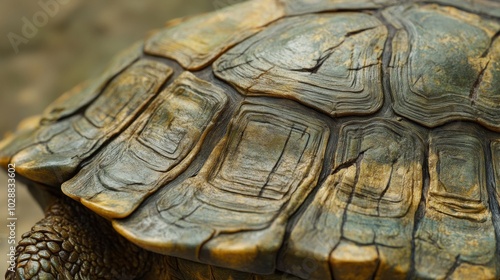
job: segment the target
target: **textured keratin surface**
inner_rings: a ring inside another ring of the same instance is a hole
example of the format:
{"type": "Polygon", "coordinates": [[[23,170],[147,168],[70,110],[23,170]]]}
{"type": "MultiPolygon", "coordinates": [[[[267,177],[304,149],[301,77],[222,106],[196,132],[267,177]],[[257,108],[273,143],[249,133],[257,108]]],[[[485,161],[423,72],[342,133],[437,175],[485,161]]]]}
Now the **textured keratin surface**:
{"type": "Polygon", "coordinates": [[[100,261],[86,262],[88,255],[67,251],[81,247],[86,252],[100,252],[95,246],[113,247],[118,254],[112,263],[121,269],[157,279],[500,279],[500,270],[500,42],[500,3],[492,1],[294,0],[258,0],[237,5],[212,13],[173,21],[117,56],[103,75],[75,87],[47,108],[39,125],[22,130],[0,143],[0,164],[15,163],[19,174],[74,199],[50,209],[52,214],[23,239],[18,254],[20,279],[50,273],[114,278],[120,271],[102,268],[100,261]],[[102,223],[106,231],[85,230],[89,218],[102,223]],[[71,226],[72,216],[85,209],[87,217],[71,226]],[[45,235],[46,226],[62,236],[45,235]],[[95,242],[84,241],[83,235],[95,242]]]}

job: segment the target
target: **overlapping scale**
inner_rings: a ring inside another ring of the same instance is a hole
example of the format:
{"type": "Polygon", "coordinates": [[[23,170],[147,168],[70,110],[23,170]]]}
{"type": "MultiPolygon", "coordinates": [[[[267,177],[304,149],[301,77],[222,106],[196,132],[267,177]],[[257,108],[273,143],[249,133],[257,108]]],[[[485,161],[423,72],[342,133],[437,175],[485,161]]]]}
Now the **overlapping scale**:
{"type": "Polygon", "coordinates": [[[146,104],[157,94],[160,87],[171,74],[172,70],[168,65],[146,59],[137,61],[114,79],[110,83],[98,97],[83,112],[50,124],[44,125],[16,136],[9,142],[3,142],[0,154],[0,161],[4,164],[11,162],[15,163],[20,174],[29,179],[49,185],[58,187],[72,176],[81,162],[92,155],[108,140],[122,131],[131,123],[146,104]]]}
{"type": "Polygon", "coordinates": [[[214,265],[248,272],[268,274],[274,272],[276,256],[283,241],[287,219],[303,202],[308,194],[314,187],[318,179],[329,134],[329,128],[321,120],[286,107],[268,103],[244,103],[234,117],[226,135],[215,148],[198,174],[181,182],[161,189],[127,219],[113,222],[115,229],[134,243],[153,251],[214,265]]]}
{"type": "Polygon", "coordinates": [[[67,195],[78,200],[97,213],[108,218],[118,218],[128,216],[149,194],[154,193],[157,189],[175,178],[188,167],[199,150],[209,130],[213,126],[226,103],[227,99],[222,89],[196,77],[188,72],[184,72],[173,83],[158,95],[155,100],[135,122],[103,149],[74,177],[63,184],[62,189],[67,195]]]}
{"type": "Polygon", "coordinates": [[[500,84],[500,42],[495,35],[500,29],[498,22],[453,8],[433,5],[404,7],[399,6],[386,10],[383,15],[398,29],[392,43],[392,57],[389,68],[391,90],[394,102],[393,107],[397,113],[428,127],[434,127],[452,121],[463,120],[476,121],[493,130],[500,132],[500,95],[498,91],[500,84]]]}
{"type": "Polygon", "coordinates": [[[411,266],[411,246],[414,218],[422,192],[424,151],[422,138],[418,136],[418,129],[407,124],[383,119],[374,119],[369,121],[359,122],[348,122],[341,129],[335,156],[334,168],[292,228],[287,244],[281,253],[279,261],[279,268],[284,271],[289,271],[294,267],[300,266],[304,259],[310,259],[315,265],[316,269],[307,273],[294,272],[299,276],[308,279],[378,279],[406,279],[411,266]]]}
{"type": "Polygon", "coordinates": [[[383,98],[381,75],[381,55],[387,35],[387,29],[376,17],[361,13],[331,13],[288,18],[279,21],[271,25],[263,31],[238,45],[221,56],[214,64],[214,71],[216,76],[234,85],[242,94],[250,96],[267,96],[293,99],[333,116],[364,115],[376,112],[382,106],[383,98]]]}

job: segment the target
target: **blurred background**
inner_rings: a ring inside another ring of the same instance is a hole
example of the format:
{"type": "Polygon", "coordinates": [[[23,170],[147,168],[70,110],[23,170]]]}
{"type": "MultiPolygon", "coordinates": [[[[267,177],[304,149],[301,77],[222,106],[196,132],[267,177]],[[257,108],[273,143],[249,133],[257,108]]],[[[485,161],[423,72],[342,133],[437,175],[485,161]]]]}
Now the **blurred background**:
{"type": "MultiPolygon", "coordinates": [[[[13,130],[22,119],[42,112],[45,107],[59,95],[73,86],[103,69],[111,58],[118,52],[138,40],[142,39],[148,30],[160,27],[169,19],[215,10],[242,1],[237,0],[80,0],[2,0],[0,7],[0,137],[13,130]],[[23,27],[27,25],[26,20],[36,27],[31,29],[30,39],[23,36],[23,27]]],[[[17,238],[30,229],[33,224],[43,216],[42,211],[26,190],[25,186],[18,184],[16,213],[17,221],[17,238]]],[[[7,217],[6,194],[7,178],[4,172],[0,172],[0,219],[2,224],[0,234],[0,278],[7,267],[7,217]]]]}

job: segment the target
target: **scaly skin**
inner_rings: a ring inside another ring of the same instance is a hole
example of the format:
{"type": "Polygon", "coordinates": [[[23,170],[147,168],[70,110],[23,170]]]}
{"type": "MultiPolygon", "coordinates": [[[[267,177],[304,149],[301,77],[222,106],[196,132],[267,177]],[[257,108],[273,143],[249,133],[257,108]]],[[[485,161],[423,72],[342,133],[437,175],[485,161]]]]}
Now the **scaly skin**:
{"type": "Polygon", "coordinates": [[[6,279],[10,280],[17,279],[144,279],[144,274],[151,269],[153,254],[134,245],[116,233],[107,221],[91,212],[79,204],[67,198],[57,198],[46,212],[46,216],[33,227],[31,231],[24,234],[17,248],[16,256],[17,264],[15,274],[7,270],[6,279]]]}
{"type": "Polygon", "coordinates": [[[77,202],[65,197],[54,198],[46,193],[52,201],[47,209],[45,217],[33,226],[30,232],[25,233],[18,245],[16,255],[16,272],[7,271],[5,275],[7,280],[22,279],[44,280],[61,279],[117,279],[186,280],[202,280],[211,279],[215,280],[230,279],[267,280],[298,279],[296,277],[278,272],[272,275],[258,275],[221,268],[172,257],[157,254],[138,247],[115,232],[108,221],[100,217],[77,202]]]}

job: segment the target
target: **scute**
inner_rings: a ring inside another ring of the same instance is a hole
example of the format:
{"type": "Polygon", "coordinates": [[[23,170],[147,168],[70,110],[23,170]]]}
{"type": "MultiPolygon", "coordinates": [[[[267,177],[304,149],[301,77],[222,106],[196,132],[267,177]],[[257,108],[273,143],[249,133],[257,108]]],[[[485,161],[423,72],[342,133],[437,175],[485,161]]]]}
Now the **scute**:
{"type": "Polygon", "coordinates": [[[331,174],[319,188],[312,201],[292,228],[287,245],[281,253],[278,269],[286,271],[298,265],[306,258],[317,260],[316,269],[310,274],[297,274],[306,279],[384,279],[389,276],[393,279],[405,279],[410,267],[411,244],[414,215],[417,209],[423,184],[422,179],[422,168],[424,155],[422,139],[417,136],[418,129],[410,125],[389,120],[378,119],[364,122],[349,122],[341,128],[335,156],[335,163],[331,174]]]}
{"type": "Polygon", "coordinates": [[[94,211],[107,218],[119,218],[128,216],[149,194],[153,193],[160,187],[177,177],[191,162],[198,151],[206,135],[215,122],[227,102],[227,98],[221,89],[207,82],[197,78],[189,72],[184,72],[174,82],[156,97],[154,103],[125,131],[104,148],[73,178],[62,185],[62,189],[65,194],[81,202],[94,211]]]}
{"type": "Polygon", "coordinates": [[[486,182],[485,153],[485,147],[481,133],[474,127],[469,125],[452,125],[433,131],[430,136],[429,159],[430,186],[426,202],[426,209],[425,214],[416,232],[415,266],[417,276],[424,278],[444,278],[448,275],[458,274],[457,277],[465,277],[459,272],[468,273],[467,269],[461,270],[462,265],[472,266],[472,270],[482,270],[485,279],[496,274],[498,256],[496,252],[497,244],[494,227],[493,227],[486,182]]]}
{"type": "Polygon", "coordinates": [[[154,34],[146,40],[145,47],[145,53],[171,58],[177,61],[184,67],[190,70],[195,70],[207,66],[210,62],[227,49],[259,31],[262,27],[284,15],[283,7],[274,0],[259,0],[245,2],[238,5],[230,6],[218,11],[186,19],[182,21],[176,21],[172,24],[154,34]]]}
{"type": "Polygon", "coordinates": [[[382,50],[387,36],[387,29],[377,18],[363,13],[333,13],[321,15],[308,15],[283,19],[271,25],[265,30],[235,47],[220,57],[214,64],[214,71],[217,76],[235,86],[242,94],[252,96],[270,96],[294,99],[306,105],[320,110],[332,116],[361,115],[373,113],[381,107],[383,100],[382,84],[380,74],[382,50]]]}
{"type": "Polygon", "coordinates": [[[461,120],[476,121],[493,130],[500,131],[500,96],[497,89],[500,84],[499,64],[500,52],[500,43],[495,35],[500,29],[500,23],[452,8],[429,5],[427,6],[413,6],[406,8],[399,6],[386,10],[384,15],[398,30],[392,43],[392,57],[390,68],[391,89],[394,101],[394,110],[399,114],[426,126],[433,127],[452,121],[461,120]]]}
{"type": "Polygon", "coordinates": [[[315,185],[319,175],[330,130],[321,120],[289,108],[270,103],[244,103],[233,119],[227,134],[219,143],[197,175],[184,181],[160,190],[127,219],[113,222],[115,229],[136,244],[153,251],[201,262],[248,272],[268,274],[274,272],[277,252],[282,243],[287,219],[295,211],[315,185]]]}
{"type": "Polygon", "coordinates": [[[15,162],[18,166],[18,170],[22,175],[31,180],[53,186],[59,187],[61,183],[71,178],[80,163],[96,151],[109,139],[127,127],[144,105],[156,95],[159,88],[172,73],[172,69],[167,65],[150,60],[139,60],[114,79],[103,91],[96,100],[89,105],[82,114],[75,115],[60,121],[41,126],[37,129],[22,134],[3,146],[0,156],[3,162],[15,162]]]}

